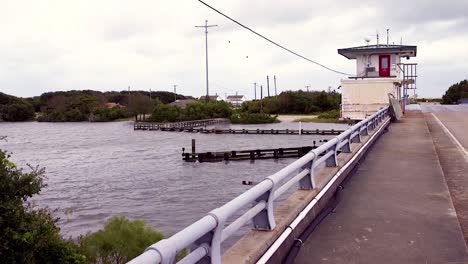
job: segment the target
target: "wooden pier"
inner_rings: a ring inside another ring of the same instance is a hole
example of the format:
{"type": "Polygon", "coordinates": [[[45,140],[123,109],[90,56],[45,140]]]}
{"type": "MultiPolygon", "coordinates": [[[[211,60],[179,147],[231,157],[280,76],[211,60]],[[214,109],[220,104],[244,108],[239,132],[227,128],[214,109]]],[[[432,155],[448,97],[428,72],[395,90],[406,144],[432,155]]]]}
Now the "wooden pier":
{"type": "Polygon", "coordinates": [[[166,123],[161,123],[139,122],[134,122],[134,130],[153,130],[172,131],[176,131],[172,129],[192,128],[201,127],[205,127],[211,125],[229,123],[229,119],[221,118],[215,119],[207,119],[201,120],[185,121],[166,123]]]}
{"type": "Polygon", "coordinates": [[[317,129],[311,130],[303,129],[299,130],[289,129],[222,129],[214,128],[208,129],[200,127],[199,128],[193,127],[160,127],[156,129],[151,129],[151,127],[146,129],[142,128],[136,129],[134,130],[156,130],[174,132],[200,133],[207,134],[259,134],[282,135],[337,135],[343,132],[343,130],[336,130],[332,129],[328,130],[321,130],[317,129]]]}
{"type": "MultiPolygon", "coordinates": [[[[314,140],[314,145],[312,146],[297,147],[287,148],[265,149],[245,150],[236,150],[221,152],[190,153],[182,153],[182,159],[187,162],[210,162],[233,161],[248,160],[269,159],[292,158],[299,158],[306,154],[317,147],[314,140]]],[[[324,140],[320,142],[325,142],[328,140],[324,140]]]]}

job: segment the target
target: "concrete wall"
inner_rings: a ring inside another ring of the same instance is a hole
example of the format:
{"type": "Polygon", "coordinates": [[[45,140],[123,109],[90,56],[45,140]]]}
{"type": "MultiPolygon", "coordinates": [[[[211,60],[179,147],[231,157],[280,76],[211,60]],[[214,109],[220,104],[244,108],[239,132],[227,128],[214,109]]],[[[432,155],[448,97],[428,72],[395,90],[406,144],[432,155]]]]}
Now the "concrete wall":
{"type": "Polygon", "coordinates": [[[372,79],[354,80],[341,80],[342,102],[342,107],[341,105],[342,119],[361,120],[371,115],[389,103],[388,94],[393,94],[397,99],[399,96],[399,88],[396,87],[394,83],[402,81],[401,79],[393,78],[370,78],[372,79]]]}

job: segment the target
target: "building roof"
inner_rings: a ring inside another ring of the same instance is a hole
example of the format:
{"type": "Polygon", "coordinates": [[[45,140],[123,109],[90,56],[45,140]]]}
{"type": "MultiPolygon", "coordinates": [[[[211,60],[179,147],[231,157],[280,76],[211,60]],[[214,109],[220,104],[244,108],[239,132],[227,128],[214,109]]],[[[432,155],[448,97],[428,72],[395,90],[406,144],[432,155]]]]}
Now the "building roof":
{"type": "Polygon", "coordinates": [[[182,100],[177,100],[173,102],[172,101],[169,105],[177,106],[181,108],[184,108],[189,104],[196,102],[196,100],[192,99],[180,99],[182,100]]]}
{"type": "MultiPolygon", "coordinates": [[[[216,100],[220,97],[217,95],[210,95],[208,99],[211,100],[216,100]]],[[[201,95],[200,100],[206,100],[206,96],[202,96],[201,95]]]]}
{"type": "Polygon", "coordinates": [[[354,47],[341,49],[338,49],[338,53],[349,59],[356,59],[356,55],[369,54],[375,54],[394,53],[398,53],[402,57],[415,57],[417,52],[417,46],[407,45],[387,45],[381,44],[379,45],[371,45],[354,47]]]}
{"type": "Polygon", "coordinates": [[[236,100],[240,100],[245,97],[243,96],[245,95],[229,95],[228,94],[227,99],[235,100],[238,99],[236,100]]]}

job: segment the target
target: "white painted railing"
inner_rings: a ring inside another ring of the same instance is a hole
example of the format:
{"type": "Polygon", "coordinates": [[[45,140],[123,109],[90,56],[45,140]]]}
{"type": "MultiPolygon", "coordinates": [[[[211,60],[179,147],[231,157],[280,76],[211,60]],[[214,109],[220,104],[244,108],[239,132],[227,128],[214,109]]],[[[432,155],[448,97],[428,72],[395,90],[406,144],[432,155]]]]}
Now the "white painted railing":
{"type": "Polygon", "coordinates": [[[192,249],[190,253],[177,263],[195,263],[204,257],[209,256],[212,263],[221,263],[221,244],[244,225],[252,220],[256,230],[271,230],[275,228],[274,203],[275,199],[299,182],[299,189],[312,189],[316,187],[314,168],[324,163],[329,167],[337,166],[337,158],[338,152],[351,153],[351,142],[361,142],[361,135],[368,135],[369,131],[375,129],[389,114],[389,108],[385,107],[373,115],[349,128],[342,133],[265,179],[253,187],[222,206],[213,210],[204,217],[167,239],[163,239],[149,247],[139,256],[128,263],[135,264],[165,264],[174,263],[177,254],[187,247],[192,249]],[[226,226],[227,220],[237,212],[250,207],[245,213],[226,226]]]}

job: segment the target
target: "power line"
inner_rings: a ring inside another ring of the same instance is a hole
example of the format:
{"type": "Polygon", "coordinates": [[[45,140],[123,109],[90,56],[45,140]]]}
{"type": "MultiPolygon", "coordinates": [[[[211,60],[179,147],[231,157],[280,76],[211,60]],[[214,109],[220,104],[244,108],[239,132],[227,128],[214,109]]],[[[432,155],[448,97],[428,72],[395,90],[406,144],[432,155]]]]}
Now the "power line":
{"type": "Polygon", "coordinates": [[[230,20],[236,24],[253,33],[258,36],[275,45],[299,57],[305,60],[315,64],[330,71],[340,74],[351,76],[353,75],[351,74],[350,74],[336,70],[335,70],[315,61],[312,60],[279,44],[276,42],[268,38],[248,27],[239,22],[206,3],[201,0],[197,0],[209,8],[213,10],[219,14],[230,20]]]}

